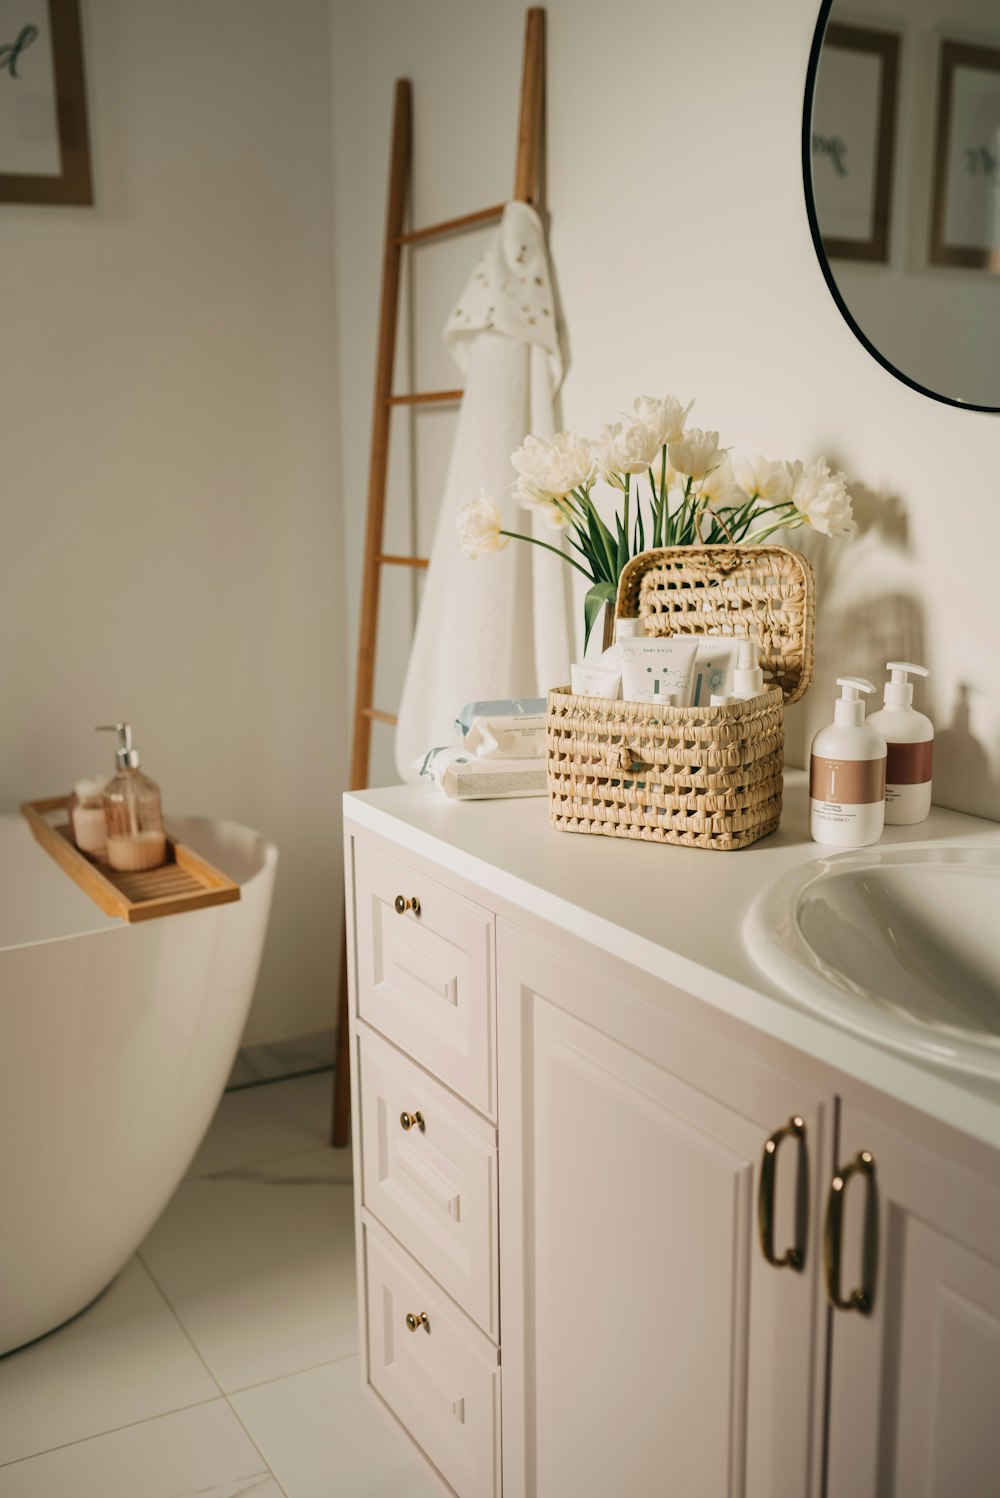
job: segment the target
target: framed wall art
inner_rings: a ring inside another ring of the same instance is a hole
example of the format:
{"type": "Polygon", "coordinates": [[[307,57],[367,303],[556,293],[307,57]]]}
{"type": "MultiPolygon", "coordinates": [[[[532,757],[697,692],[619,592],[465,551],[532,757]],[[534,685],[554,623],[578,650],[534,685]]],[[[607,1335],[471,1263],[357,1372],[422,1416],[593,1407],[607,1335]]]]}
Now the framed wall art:
{"type": "Polygon", "coordinates": [[[814,98],[812,126],[812,187],[826,255],[885,263],[889,256],[889,235],[895,138],[899,37],[892,33],[833,22],[826,29],[814,98]]]}
{"type": "Polygon", "coordinates": [[[932,264],[962,266],[1000,274],[1000,49],[961,42],[944,41],[941,48],[934,160],[934,175],[929,258],[932,264]]]}
{"type": "Polygon", "coordinates": [[[89,205],[93,203],[79,0],[0,0],[0,203],[89,205]]]}

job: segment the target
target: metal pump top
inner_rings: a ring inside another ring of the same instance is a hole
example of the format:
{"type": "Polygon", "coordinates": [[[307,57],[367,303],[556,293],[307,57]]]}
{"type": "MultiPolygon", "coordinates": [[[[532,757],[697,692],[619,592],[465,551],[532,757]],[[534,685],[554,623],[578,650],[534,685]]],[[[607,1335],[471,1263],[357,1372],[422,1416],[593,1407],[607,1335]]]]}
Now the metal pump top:
{"type": "Polygon", "coordinates": [[[118,733],[120,737],[120,742],[115,752],[117,769],[137,769],[140,765],[139,751],[132,746],[132,731],[129,723],[122,721],[108,725],[98,725],[94,731],[110,731],[118,733]]]}

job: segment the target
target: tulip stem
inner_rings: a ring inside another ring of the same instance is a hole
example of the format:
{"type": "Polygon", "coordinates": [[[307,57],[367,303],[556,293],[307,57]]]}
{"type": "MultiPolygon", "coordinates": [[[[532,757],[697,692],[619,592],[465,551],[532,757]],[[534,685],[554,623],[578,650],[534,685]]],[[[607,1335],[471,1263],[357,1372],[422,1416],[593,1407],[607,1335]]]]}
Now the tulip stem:
{"type": "Polygon", "coordinates": [[[776,531],[785,528],[791,529],[799,527],[803,522],[803,518],[797,512],[783,518],[776,523],[766,527],[747,538],[747,544],[758,544],[776,531]]]}
{"type": "Polygon", "coordinates": [[[511,539],[518,539],[543,548],[551,552],[583,574],[591,582],[595,581],[588,571],[563,551],[537,538],[501,529],[498,533],[511,539]]]}
{"type": "Polygon", "coordinates": [[[625,482],[624,495],[623,522],[623,530],[625,538],[626,550],[628,545],[629,521],[630,493],[630,487],[631,475],[626,473],[624,477],[625,482]]]}

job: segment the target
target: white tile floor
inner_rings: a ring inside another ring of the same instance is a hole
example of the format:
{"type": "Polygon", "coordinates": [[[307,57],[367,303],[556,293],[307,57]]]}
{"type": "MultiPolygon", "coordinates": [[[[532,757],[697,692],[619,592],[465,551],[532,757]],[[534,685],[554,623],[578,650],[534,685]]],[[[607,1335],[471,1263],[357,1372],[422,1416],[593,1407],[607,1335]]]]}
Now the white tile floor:
{"type": "Polygon", "coordinates": [[[227,1094],[190,1172],[141,1248],[107,1292],[77,1320],[30,1347],[0,1359],[0,1498],[379,1498],[435,1498],[436,1492],[402,1441],[363,1397],[359,1385],[349,1152],[326,1148],[332,1077],[327,1073],[227,1094]]]}

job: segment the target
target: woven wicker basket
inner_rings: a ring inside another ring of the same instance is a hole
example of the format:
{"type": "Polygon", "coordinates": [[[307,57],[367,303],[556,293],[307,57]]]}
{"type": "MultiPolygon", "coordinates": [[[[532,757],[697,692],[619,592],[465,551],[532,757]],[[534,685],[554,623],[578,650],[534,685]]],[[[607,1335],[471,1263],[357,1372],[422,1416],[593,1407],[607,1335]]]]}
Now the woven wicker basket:
{"type": "Polygon", "coordinates": [[[782,805],[783,703],[797,700],[810,684],[813,662],[815,608],[813,568],[800,554],[775,546],[670,547],[641,553],[624,568],[619,584],[615,617],[640,617],[647,635],[693,634],[752,635],[759,643],[767,689],[756,698],[722,707],[678,708],[573,695],[567,688],[555,689],[548,695],[548,778],[551,820],[556,829],[728,850],[749,845],[778,827],[782,805]]]}

